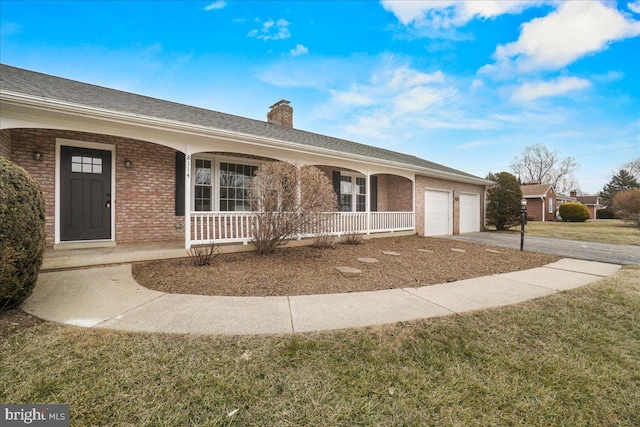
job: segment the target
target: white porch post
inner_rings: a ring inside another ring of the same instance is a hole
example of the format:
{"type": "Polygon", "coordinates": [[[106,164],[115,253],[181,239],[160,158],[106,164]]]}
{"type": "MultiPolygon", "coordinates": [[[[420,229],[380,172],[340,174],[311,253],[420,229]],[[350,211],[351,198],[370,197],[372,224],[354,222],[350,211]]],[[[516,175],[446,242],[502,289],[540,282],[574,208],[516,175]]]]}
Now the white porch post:
{"type": "Polygon", "coordinates": [[[412,223],[413,221],[413,226],[414,232],[416,229],[416,177],[414,173],[414,178],[412,181],[412,202],[413,218],[412,223]]]}
{"type": "Polygon", "coordinates": [[[366,233],[368,236],[371,232],[371,214],[370,209],[371,189],[371,185],[370,178],[371,174],[367,171],[366,176],[365,201],[366,223],[366,233]]]}
{"type": "Polygon", "coordinates": [[[184,225],[185,233],[185,249],[190,249],[191,247],[191,179],[191,148],[190,144],[187,144],[185,152],[185,205],[185,227],[184,225]]]}

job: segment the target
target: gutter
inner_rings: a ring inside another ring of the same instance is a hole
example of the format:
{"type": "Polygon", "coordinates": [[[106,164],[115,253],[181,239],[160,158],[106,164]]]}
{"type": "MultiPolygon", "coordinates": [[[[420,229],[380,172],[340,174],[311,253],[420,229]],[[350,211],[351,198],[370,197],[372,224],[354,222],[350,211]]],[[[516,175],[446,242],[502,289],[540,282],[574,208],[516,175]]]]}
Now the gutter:
{"type": "Polygon", "coordinates": [[[90,118],[118,122],[123,124],[150,127],[198,136],[223,138],[235,142],[247,143],[261,146],[300,150],[329,157],[342,159],[346,158],[376,165],[388,167],[390,166],[414,172],[423,175],[479,185],[493,185],[492,181],[476,177],[470,177],[454,173],[371,157],[311,146],[233,131],[193,124],[130,113],[126,113],[50,99],[9,91],[0,90],[0,100],[20,106],[31,108],[36,108],[90,118]]]}

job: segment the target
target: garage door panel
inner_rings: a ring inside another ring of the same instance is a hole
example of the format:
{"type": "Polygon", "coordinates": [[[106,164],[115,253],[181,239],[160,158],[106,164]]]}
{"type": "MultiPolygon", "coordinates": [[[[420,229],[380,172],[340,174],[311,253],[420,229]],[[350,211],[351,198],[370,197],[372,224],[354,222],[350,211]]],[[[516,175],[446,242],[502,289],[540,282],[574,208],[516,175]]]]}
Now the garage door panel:
{"type": "Polygon", "coordinates": [[[427,190],[425,193],[425,236],[447,235],[452,234],[452,210],[451,193],[445,191],[427,190]]]}
{"type": "Polygon", "coordinates": [[[464,194],[460,194],[460,233],[476,232],[480,231],[480,199],[479,194],[464,194]]]}

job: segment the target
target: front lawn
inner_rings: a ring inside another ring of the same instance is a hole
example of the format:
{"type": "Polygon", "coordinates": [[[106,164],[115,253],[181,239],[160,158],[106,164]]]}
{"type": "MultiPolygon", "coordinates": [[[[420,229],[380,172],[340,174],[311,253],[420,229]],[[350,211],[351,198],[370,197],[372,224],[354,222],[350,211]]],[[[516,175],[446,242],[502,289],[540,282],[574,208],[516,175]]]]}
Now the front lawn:
{"type": "MultiPolygon", "coordinates": [[[[525,229],[527,235],[545,237],[579,240],[603,243],[620,244],[640,245],[640,229],[634,227],[619,220],[589,220],[583,223],[552,221],[541,222],[539,221],[530,221],[526,224],[525,229]]],[[[511,230],[519,230],[519,226],[511,230]]]]}
{"type": "Polygon", "coordinates": [[[626,268],[611,278],[579,289],[504,308],[381,327],[322,333],[258,337],[212,337],[130,333],[87,329],[44,323],[0,340],[0,399],[3,403],[34,402],[71,404],[72,425],[131,426],[206,426],[229,425],[257,426],[346,425],[377,426],[485,426],[490,425],[545,426],[555,425],[588,426],[640,425],[640,269],[626,268]]]}

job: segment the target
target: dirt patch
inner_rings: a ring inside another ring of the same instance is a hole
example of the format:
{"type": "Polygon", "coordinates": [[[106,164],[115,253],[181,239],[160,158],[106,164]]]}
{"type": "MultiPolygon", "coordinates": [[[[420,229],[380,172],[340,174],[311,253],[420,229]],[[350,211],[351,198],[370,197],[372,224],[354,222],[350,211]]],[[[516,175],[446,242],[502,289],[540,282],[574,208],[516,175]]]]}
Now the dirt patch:
{"type": "Polygon", "coordinates": [[[19,309],[15,308],[4,311],[0,313],[0,339],[5,339],[12,335],[32,328],[44,322],[44,321],[19,309]]]}
{"type": "Polygon", "coordinates": [[[195,267],[189,259],[179,259],[138,263],[133,266],[133,276],[142,286],[163,292],[202,295],[237,296],[285,296],[356,292],[408,287],[418,287],[501,273],[523,270],[537,267],[559,260],[556,256],[443,239],[408,236],[365,240],[361,245],[337,244],[334,249],[318,249],[311,247],[283,248],[268,256],[261,256],[253,252],[219,255],[209,266],[195,267]],[[347,277],[335,269],[341,266],[353,267],[362,270],[362,275],[347,277]],[[362,263],[358,258],[377,258],[378,263],[362,263]],[[399,256],[384,255],[384,251],[400,252],[399,256]],[[459,248],[466,252],[451,251],[459,248]],[[490,252],[485,249],[491,249],[500,253],[490,252]]]}

